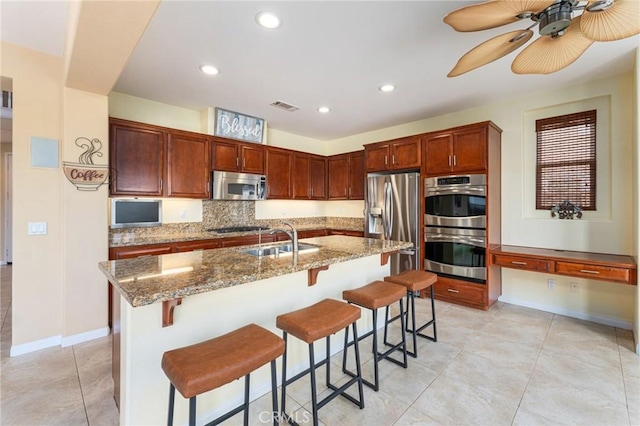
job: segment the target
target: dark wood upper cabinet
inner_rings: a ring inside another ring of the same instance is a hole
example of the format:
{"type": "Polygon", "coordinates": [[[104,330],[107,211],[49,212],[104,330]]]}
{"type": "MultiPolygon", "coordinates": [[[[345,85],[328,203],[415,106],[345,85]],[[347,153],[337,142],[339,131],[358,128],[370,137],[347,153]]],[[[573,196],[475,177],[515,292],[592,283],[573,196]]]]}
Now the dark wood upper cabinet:
{"type": "Polygon", "coordinates": [[[109,163],[112,170],[111,175],[110,191],[111,195],[130,195],[163,196],[163,179],[165,163],[164,149],[165,145],[164,132],[155,127],[127,121],[111,119],[110,126],[109,163]]]}
{"type": "Polygon", "coordinates": [[[310,197],[312,199],[327,199],[327,160],[321,156],[311,156],[309,162],[309,166],[310,186],[311,190],[310,197]]]}
{"type": "Polygon", "coordinates": [[[270,147],[266,147],[266,165],[267,187],[267,199],[292,199],[292,187],[291,183],[293,156],[293,151],[280,148],[270,147]]]}
{"type": "Polygon", "coordinates": [[[209,137],[177,132],[167,134],[167,173],[166,196],[171,197],[196,198],[206,199],[210,198],[210,141],[209,137]]]}
{"type": "Polygon", "coordinates": [[[209,198],[210,142],[208,135],[182,131],[118,119],[110,118],[110,163],[112,170],[112,181],[110,187],[110,195],[116,195],[198,198],[200,199],[209,198]]]}
{"type": "Polygon", "coordinates": [[[213,138],[213,149],[212,147],[213,156],[212,169],[217,170],[260,174],[264,174],[265,152],[264,145],[229,141],[218,138],[213,138]]]}
{"type": "Polygon", "coordinates": [[[364,151],[358,151],[350,154],[349,158],[350,162],[349,167],[349,199],[353,199],[364,200],[365,176],[365,155],[364,151]]]}
{"type": "Polygon", "coordinates": [[[330,156],[327,161],[328,165],[328,199],[364,199],[364,151],[357,151],[351,153],[341,154],[330,156]]]}
{"type": "Polygon", "coordinates": [[[489,132],[495,133],[500,131],[490,123],[479,123],[472,125],[460,127],[441,132],[434,133],[423,136],[423,145],[425,173],[430,176],[434,176],[446,174],[475,172],[486,173],[487,169],[488,153],[487,149],[489,132]]]}
{"type": "Polygon", "coordinates": [[[326,160],[321,156],[296,152],[293,155],[292,183],[293,199],[326,199],[326,160]]]}
{"type": "Polygon", "coordinates": [[[421,145],[419,136],[408,137],[365,145],[365,153],[366,171],[371,172],[412,169],[421,167],[421,145]]]}

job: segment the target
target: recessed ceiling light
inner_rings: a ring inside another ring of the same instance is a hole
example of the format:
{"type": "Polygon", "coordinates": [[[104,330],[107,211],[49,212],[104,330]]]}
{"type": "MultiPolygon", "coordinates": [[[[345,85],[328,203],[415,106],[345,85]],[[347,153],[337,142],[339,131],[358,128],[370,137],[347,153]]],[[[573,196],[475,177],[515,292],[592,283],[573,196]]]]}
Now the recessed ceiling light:
{"type": "Polygon", "coordinates": [[[215,75],[219,74],[219,70],[215,67],[210,65],[202,65],[201,67],[200,65],[200,70],[204,73],[210,75],[215,75]]]}
{"type": "Polygon", "coordinates": [[[330,108],[325,106],[323,106],[318,108],[318,112],[319,112],[324,114],[330,112],[330,108]]]}
{"type": "Polygon", "coordinates": [[[379,90],[383,92],[390,92],[395,90],[395,86],[391,84],[386,84],[379,87],[379,90]]]}
{"type": "Polygon", "coordinates": [[[269,29],[275,29],[281,26],[281,22],[279,18],[275,14],[268,12],[260,12],[256,15],[255,19],[258,25],[264,28],[269,29]]]}

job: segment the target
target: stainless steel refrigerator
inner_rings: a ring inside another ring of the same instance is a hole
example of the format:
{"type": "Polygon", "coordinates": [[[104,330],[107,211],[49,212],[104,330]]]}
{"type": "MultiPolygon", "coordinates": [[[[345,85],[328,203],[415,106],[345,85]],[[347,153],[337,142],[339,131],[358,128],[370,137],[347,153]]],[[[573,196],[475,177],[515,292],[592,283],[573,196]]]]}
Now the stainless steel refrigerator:
{"type": "Polygon", "coordinates": [[[390,257],[391,275],[410,269],[419,269],[420,262],[421,232],[419,227],[420,193],[420,174],[416,172],[385,174],[372,173],[367,175],[367,188],[365,210],[365,237],[380,239],[413,242],[413,248],[403,250],[390,257]]]}

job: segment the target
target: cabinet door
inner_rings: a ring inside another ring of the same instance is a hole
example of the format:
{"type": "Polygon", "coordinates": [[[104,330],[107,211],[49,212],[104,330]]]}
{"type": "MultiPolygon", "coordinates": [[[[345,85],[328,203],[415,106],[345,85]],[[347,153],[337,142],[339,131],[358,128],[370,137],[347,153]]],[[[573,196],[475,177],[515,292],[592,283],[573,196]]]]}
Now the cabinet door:
{"type": "Polygon", "coordinates": [[[322,157],[318,157],[312,156],[309,161],[309,176],[311,192],[309,197],[312,199],[327,199],[327,184],[326,159],[322,157]]]}
{"type": "Polygon", "coordinates": [[[421,158],[420,139],[416,137],[411,137],[391,143],[391,160],[392,168],[396,170],[402,169],[417,168],[421,167],[421,158]]]}
{"type": "Polygon", "coordinates": [[[486,171],[487,147],[485,132],[485,128],[480,129],[472,129],[467,131],[454,133],[453,138],[453,171],[458,172],[486,171]]]}
{"type": "Polygon", "coordinates": [[[215,170],[235,172],[239,170],[239,147],[237,143],[223,141],[218,139],[213,139],[213,164],[212,169],[215,170]]]}
{"type": "Polygon", "coordinates": [[[328,199],[348,199],[349,173],[349,159],[348,154],[342,154],[340,155],[333,156],[328,159],[328,199]]]}
{"type": "Polygon", "coordinates": [[[364,151],[361,151],[350,154],[349,177],[349,199],[364,200],[364,195],[365,180],[364,165],[365,160],[364,151]]]}
{"type": "Polygon", "coordinates": [[[451,151],[452,141],[452,134],[444,134],[428,138],[424,141],[424,157],[425,171],[427,175],[432,175],[445,174],[452,171],[452,155],[451,151]]]}
{"type": "Polygon", "coordinates": [[[241,171],[247,173],[264,174],[264,158],[265,160],[264,148],[262,145],[254,144],[242,144],[240,148],[241,150],[240,154],[241,160],[241,171]]]}
{"type": "Polygon", "coordinates": [[[310,157],[307,155],[295,153],[293,157],[292,184],[293,199],[310,199],[310,183],[309,179],[310,175],[310,157]]]}
{"type": "Polygon", "coordinates": [[[128,195],[163,196],[164,146],[164,134],[161,130],[148,126],[122,123],[112,119],[110,125],[110,164],[113,169],[111,178],[110,195],[128,195]]]}
{"type": "Polygon", "coordinates": [[[210,143],[209,138],[179,133],[169,133],[167,139],[167,172],[166,195],[170,197],[177,197],[206,199],[210,198],[209,180],[210,176],[210,143]]]}
{"type": "Polygon", "coordinates": [[[385,144],[383,145],[365,146],[366,168],[367,172],[371,172],[382,171],[390,170],[389,145],[385,144]]]}
{"type": "Polygon", "coordinates": [[[267,187],[267,199],[292,199],[291,188],[291,165],[293,156],[291,152],[283,149],[271,148],[266,148],[266,165],[267,187]]]}

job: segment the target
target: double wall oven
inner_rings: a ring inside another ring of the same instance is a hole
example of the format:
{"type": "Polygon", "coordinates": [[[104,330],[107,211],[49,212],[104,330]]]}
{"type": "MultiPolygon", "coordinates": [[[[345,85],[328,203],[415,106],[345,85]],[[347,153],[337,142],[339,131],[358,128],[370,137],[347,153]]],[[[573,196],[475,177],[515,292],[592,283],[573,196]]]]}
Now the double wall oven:
{"type": "Polygon", "coordinates": [[[425,178],[425,269],[444,276],[486,284],[486,174],[471,174],[425,178]]]}

